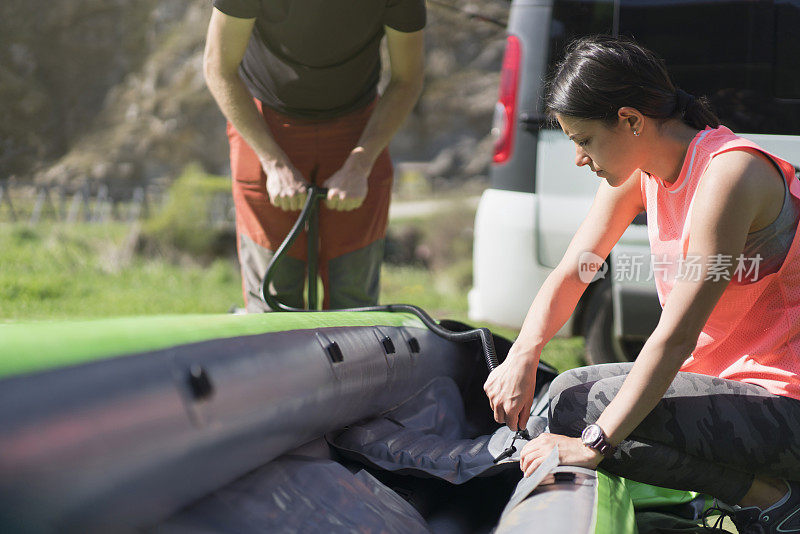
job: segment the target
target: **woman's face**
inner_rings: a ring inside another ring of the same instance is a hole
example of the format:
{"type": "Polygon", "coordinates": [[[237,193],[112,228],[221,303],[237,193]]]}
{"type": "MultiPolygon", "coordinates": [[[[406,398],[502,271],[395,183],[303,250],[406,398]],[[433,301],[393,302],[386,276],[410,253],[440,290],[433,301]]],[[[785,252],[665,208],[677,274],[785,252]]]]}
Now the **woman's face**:
{"type": "Polygon", "coordinates": [[[605,179],[613,187],[621,186],[640,166],[642,161],[642,140],[633,135],[633,130],[627,121],[620,120],[613,126],[599,120],[583,119],[557,114],[556,117],[564,133],[576,144],[576,166],[588,166],[597,176],[605,179]]]}

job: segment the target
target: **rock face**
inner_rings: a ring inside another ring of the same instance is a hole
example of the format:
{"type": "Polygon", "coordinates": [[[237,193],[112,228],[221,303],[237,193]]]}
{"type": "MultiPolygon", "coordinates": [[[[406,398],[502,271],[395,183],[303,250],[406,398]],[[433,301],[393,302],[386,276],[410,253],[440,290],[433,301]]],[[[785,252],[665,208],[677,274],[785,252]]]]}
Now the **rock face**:
{"type": "MultiPolygon", "coordinates": [[[[78,186],[87,182],[104,182],[113,190],[130,191],[134,185],[175,177],[186,164],[197,161],[209,173],[229,173],[224,120],[205,86],[202,73],[202,51],[210,10],[210,0],[76,0],[6,0],[0,4],[0,142],[0,180],[14,175],[20,180],[78,186]]],[[[422,162],[423,175],[448,179],[484,175],[492,153],[489,132],[503,50],[504,32],[502,28],[429,3],[426,80],[423,97],[392,145],[394,160],[422,162]]],[[[459,8],[500,19],[507,17],[508,5],[504,0],[458,2],[459,8]]]]}

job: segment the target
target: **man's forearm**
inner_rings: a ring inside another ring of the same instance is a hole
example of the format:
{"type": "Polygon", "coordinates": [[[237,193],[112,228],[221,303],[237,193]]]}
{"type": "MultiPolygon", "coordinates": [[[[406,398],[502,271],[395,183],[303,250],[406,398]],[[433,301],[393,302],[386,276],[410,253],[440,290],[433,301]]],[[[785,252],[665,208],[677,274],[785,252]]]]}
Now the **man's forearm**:
{"type": "Polygon", "coordinates": [[[392,80],[380,98],[356,146],[351,152],[351,157],[359,162],[367,168],[371,168],[380,154],[386,147],[394,135],[403,123],[417,101],[421,92],[423,83],[421,78],[407,81],[403,80],[392,80]]]}
{"type": "Polygon", "coordinates": [[[237,73],[224,74],[217,71],[206,71],[206,82],[221,111],[251,148],[255,151],[262,163],[266,161],[285,160],[286,155],[274,139],[256,106],[252,96],[237,73]]]}

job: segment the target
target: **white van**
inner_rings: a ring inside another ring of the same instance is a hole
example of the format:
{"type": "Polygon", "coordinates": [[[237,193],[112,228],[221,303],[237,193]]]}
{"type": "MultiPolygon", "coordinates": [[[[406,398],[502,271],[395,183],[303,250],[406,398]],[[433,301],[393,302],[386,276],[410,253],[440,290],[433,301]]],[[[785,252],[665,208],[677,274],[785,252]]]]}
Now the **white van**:
{"type": "MultiPolygon", "coordinates": [[[[800,0],[514,0],[511,5],[506,49],[493,130],[497,135],[490,187],[482,195],[475,221],[474,286],[469,295],[469,318],[519,328],[540,286],[562,257],[574,233],[586,215],[599,184],[588,167],[576,168],[574,144],[544,120],[542,107],[543,83],[569,41],[577,37],[599,33],[630,36],[662,57],[675,84],[693,95],[706,95],[723,124],[790,162],[800,164],[800,0]]],[[[571,318],[558,333],[563,336],[585,335],[589,363],[632,360],[657,323],[661,311],[652,278],[645,212],[636,218],[606,261],[609,269],[591,283],[571,318]]]]}

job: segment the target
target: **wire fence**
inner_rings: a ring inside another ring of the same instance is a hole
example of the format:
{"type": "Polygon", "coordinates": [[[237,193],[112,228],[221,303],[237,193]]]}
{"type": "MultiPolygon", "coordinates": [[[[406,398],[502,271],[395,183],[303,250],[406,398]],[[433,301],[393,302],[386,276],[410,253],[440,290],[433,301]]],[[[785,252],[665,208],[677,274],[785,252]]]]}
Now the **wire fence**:
{"type": "MultiPolygon", "coordinates": [[[[113,196],[106,184],[87,185],[73,190],[63,186],[31,185],[22,186],[0,181],[0,223],[25,223],[33,225],[49,221],[67,223],[107,223],[112,221],[129,222],[144,220],[157,215],[166,205],[169,193],[165,188],[154,185],[138,187],[126,195],[118,194],[113,196]]],[[[231,226],[235,224],[235,216],[232,196],[228,193],[214,196],[211,203],[209,217],[214,225],[223,226],[231,226]]]]}

